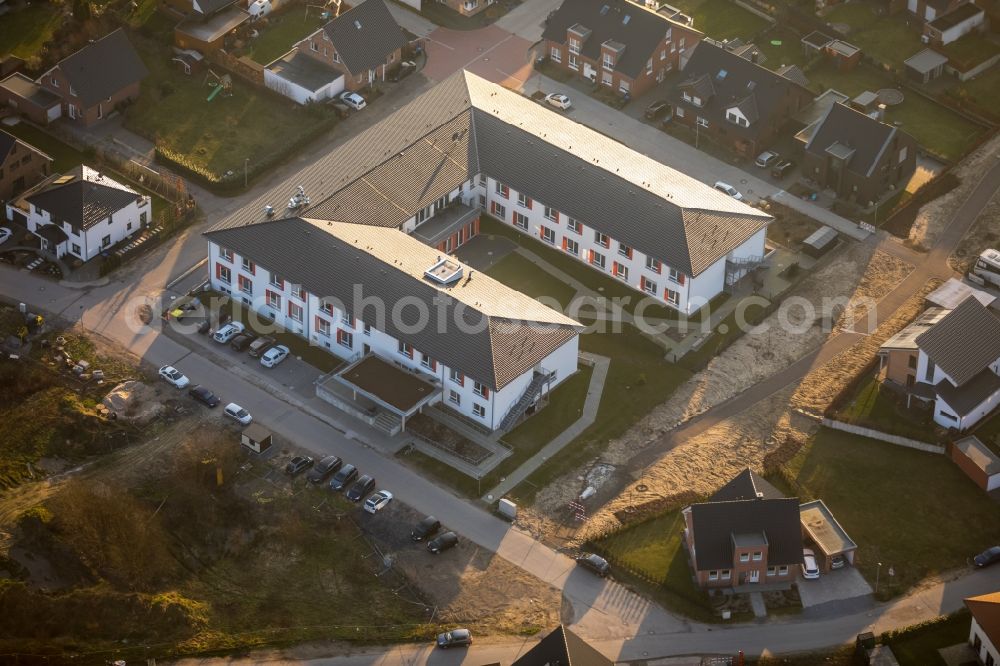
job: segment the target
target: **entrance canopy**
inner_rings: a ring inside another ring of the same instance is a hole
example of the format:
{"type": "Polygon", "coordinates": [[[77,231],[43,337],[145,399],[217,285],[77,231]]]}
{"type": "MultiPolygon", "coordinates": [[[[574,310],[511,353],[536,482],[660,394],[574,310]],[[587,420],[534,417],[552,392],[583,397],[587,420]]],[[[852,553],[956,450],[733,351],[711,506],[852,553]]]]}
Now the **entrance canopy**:
{"type": "Polygon", "coordinates": [[[368,354],[338,373],[336,377],[337,381],[363,396],[404,419],[414,414],[440,394],[440,388],[419,375],[387,361],[373,354],[368,354]]]}

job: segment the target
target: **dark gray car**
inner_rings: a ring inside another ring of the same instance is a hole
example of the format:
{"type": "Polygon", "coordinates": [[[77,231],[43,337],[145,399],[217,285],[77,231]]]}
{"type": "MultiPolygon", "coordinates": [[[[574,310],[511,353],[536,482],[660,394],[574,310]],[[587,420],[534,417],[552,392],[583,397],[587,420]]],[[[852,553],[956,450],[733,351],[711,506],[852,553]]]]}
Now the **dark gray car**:
{"type": "Polygon", "coordinates": [[[358,470],[353,464],[344,464],[337,472],[331,480],[329,486],[333,491],[342,491],[358,477],[358,470]]]}
{"type": "Polygon", "coordinates": [[[343,463],[342,459],[337,456],[326,456],[319,461],[310,471],[306,478],[310,482],[316,484],[322,483],[331,475],[339,470],[343,463]]]}
{"type": "Polygon", "coordinates": [[[456,629],[439,635],[436,642],[438,647],[444,649],[457,646],[470,646],[472,642],[471,632],[467,629],[456,629]]]}

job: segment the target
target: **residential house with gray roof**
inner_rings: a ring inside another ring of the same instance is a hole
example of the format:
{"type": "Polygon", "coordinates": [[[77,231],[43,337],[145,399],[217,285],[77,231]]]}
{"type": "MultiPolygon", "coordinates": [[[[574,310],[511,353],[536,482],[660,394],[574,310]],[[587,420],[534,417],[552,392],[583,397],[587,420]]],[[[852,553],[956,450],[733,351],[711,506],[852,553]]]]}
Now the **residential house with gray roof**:
{"type": "Polygon", "coordinates": [[[265,71],[265,82],[267,86],[302,103],[330,98],[346,90],[355,91],[366,87],[377,81],[385,81],[391,70],[401,64],[403,47],[408,43],[407,35],[394,19],[383,0],[366,0],[335,18],[295,45],[292,50],[268,65],[265,71]]]}
{"type": "Polygon", "coordinates": [[[866,206],[871,205],[899,187],[904,187],[914,171],[916,164],[917,142],[911,135],[879,118],[880,110],[871,116],[841,103],[835,103],[821,120],[809,132],[799,133],[805,140],[802,162],[803,175],[826,189],[834,191],[839,198],[866,206]]]}
{"type": "Polygon", "coordinates": [[[961,432],[968,430],[1000,405],[1000,319],[974,295],[969,295],[953,309],[931,307],[912,324],[880,346],[880,372],[884,380],[905,394],[910,404],[916,399],[931,408],[933,421],[944,428],[961,432]]]}
{"type": "Polygon", "coordinates": [[[612,666],[614,661],[609,659],[578,636],[565,626],[561,624],[544,637],[541,641],[514,661],[512,666],[612,666]]]}
{"type": "MultiPolygon", "coordinates": [[[[575,368],[575,338],[517,337],[516,348],[503,348],[487,337],[465,336],[454,330],[408,339],[401,328],[367,320],[355,305],[345,302],[347,329],[316,315],[320,299],[332,294],[343,300],[348,284],[384,290],[379,297],[391,300],[420,289],[434,297],[423,282],[434,279],[431,264],[455,262],[445,273],[462,276],[460,295],[494,283],[448,256],[479,233],[482,214],[489,212],[497,221],[626,284],[637,292],[689,314],[737,281],[763,256],[766,230],[770,217],[549,109],[468,72],[460,71],[221,221],[207,233],[211,284],[347,360],[358,354],[381,353],[420,372],[470,375],[471,397],[445,382],[442,396],[491,429],[499,428],[527,391],[548,390],[575,368]],[[505,349],[516,362],[511,371],[483,362],[486,349],[505,349]],[[402,270],[408,277],[395,289],[371,265],[402,270]],[[378,349],[358,327],[359,320],[388,337],[378,349]],[[475,365],[457,353],[476,340],[483,341],[475,365]],[[354,248],[347,273],[335,272],[345,244],[354,248]],[[328,275],[321,282],[301,274],[322,266],[328,275]],[[420,258],[416,265],[406,264],[405,253],[420,258]],[[274,242],[258,240],[264,233],[275,233],[274,242]],[[384,246],[398,249],[383,257],[384,246]]],[[[527,305],[535,302],[513,292],[505,295],[530,322],[566,328],[575,324],[527,305]]],[[[467,299],[467,309],[487,308],[476,321],[494,320],[485,294],[467,299]]]]}
{"type": "Polygon", "coordinates": [[[709,589],[734,588],[757,584],[789,585],[796,580],[799,566],[803,561],[803,540],[798,499],[784,497],[777,489],[750,469],[746,469],[731,480],[706,502],[692,504],[681,511],[685,521],[684,537],[699,586],[709,589]]]}
{"type": "Polygon", "coordinates": [[[105,118],[120,106],[126,104],[139,96],[141,82],[148,74],[148,70],[123,30],[119,28],[62,60],[38,79],[38,83],[45,89],[61,98],[64,116],[85,126],[90,126],[105,118]]]}
{"type": "Polygon", "coordinates": [[[42,250],[60,258],[87,261],[106,251],[152,222],[151,199],[85,164],[64,173],[52,175],[14,200],[7,203],[7,218],[26,228],[40,238],[42,250]]]}
{"type": "Polygon", "coordinates": [[[627,0],[566,0],[548,17],[543,35],[544,53],[552,64],[572,76],[583,78],[617,92],[637,97],[664,81],[670,72],[680,71],[693,49],[702,37],[702,33],[682,23],[670,19],[662,14],[627,0]]]}
{"type": "Polygon", "coordinates": [[[29,144],[0,129],[0,202],[5,202],[42,180],[49,175],[53,159],[43,152],[29,144]]]}
{"type": "Polygon", "coordinates": [[[672,87],[667,96],[673,106],[673,121],[682,124],[741,155],[752,157],[769,147],[792,117],[813,102],[813,95],[797,81],[799,77],[787,69],[788,76],[783,76],[708,41],[702,41],[696,47],[683,71],[684,78],[672,87]]]}

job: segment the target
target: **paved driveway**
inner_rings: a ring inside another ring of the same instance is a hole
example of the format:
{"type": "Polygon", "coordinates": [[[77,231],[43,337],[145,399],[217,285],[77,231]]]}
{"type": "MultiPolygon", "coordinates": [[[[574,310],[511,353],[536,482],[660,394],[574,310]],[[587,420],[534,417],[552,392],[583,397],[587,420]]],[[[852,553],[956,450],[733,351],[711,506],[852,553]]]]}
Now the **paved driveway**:
{"type": "Polygon", "coordinates": [[[514,87],[530,75],[529,42],[494,25],[479,30],[465,31],[438,28],[427,37],[425,43],[427,62],[423,74],[434,81],[440,81],[462,68],[494,82],[514,87]]]}
{"type": "Polygon", "coordinates": [[[856,568],[851,566],[846,567],[823,574],[817,580],[800,580],[798,586],[803,608],[808,608],[829,602],[870,596],[873,592],[871,587],[856,568]]]}

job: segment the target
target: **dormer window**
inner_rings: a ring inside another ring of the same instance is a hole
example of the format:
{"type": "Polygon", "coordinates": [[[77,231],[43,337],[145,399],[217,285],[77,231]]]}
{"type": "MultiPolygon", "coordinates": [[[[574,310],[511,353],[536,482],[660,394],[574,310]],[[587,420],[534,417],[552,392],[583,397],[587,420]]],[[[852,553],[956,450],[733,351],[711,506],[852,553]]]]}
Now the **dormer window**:
{"type": "Polygon", "coordinates": [[[605,52],[603,55],[603,67],[606,69],[614,69],[614,55],[610,53],[605,52]]]}
{"type": "Polygon", "coordinates": [[[578,54],[580,53],[581,43],[579,39],[575,38],[569,38],[569,50],[571,53],[578,54]]]}

